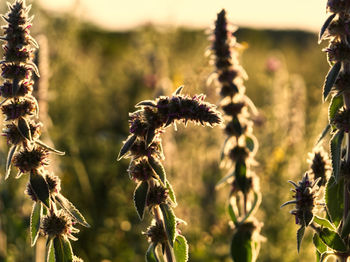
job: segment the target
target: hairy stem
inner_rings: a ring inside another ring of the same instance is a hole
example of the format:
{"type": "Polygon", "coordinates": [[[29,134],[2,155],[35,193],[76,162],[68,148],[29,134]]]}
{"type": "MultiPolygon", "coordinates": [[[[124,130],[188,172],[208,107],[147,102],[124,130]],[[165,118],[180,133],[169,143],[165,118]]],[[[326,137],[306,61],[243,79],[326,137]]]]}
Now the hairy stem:
{"type": "MultiPolygon", "coordinates": [[[[158,205],[153,208],[153,209],[155,220],[163,227],[164,231],[165,233],[166,231],[166,229],[163,217],[160,210],[159,206],[158,205]]],[[[165,254],[167,261],[168,262],[174,262],[176,261],[174,255],[174,254],[170,245],[170,242],[169,239],[165,245],[165,254]]],[[[154,180],[152,178],[149,183],[151,188],[155,186],[154,180]]]]}

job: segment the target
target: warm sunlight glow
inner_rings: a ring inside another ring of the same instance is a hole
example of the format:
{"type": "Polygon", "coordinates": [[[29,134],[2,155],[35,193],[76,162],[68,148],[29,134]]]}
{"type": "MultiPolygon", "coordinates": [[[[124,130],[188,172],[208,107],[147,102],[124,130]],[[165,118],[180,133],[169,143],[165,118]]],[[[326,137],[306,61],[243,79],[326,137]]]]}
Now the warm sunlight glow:
{"type": "Polygon", "coordinates": [[[321,25],[324,18],[321,14],[325,14],[325,6],[321,4],[319,0],[296,0],[292,1],[270,0],[261,1],[255,0],[247,0],[243,1],[231,0],[222,0],[218,1],[206,0],[179,0],[175,1],[169,0],[131,0],[127,1],[115,0],[82,0],[78,1],[64,0],[54,0],[48,1],[40,0],[41,4],[46,8],[58,11],[62,10],[71,12],[73,10],[81,17],[109,29],[126,29],[149,22],[158,24],[175,25],[183,25],[191,27],[208,27],[214,19],[216,14],[221,8],[225,8],[228,12],[231,21],[241,26],[247,26],[261,28],[278,28],[303,29],[317,31],[321,25]]]}

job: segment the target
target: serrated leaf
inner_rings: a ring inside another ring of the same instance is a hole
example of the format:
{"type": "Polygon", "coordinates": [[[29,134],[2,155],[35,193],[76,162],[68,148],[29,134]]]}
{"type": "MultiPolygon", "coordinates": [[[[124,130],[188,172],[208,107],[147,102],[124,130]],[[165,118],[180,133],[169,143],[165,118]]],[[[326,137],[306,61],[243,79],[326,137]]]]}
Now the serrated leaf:
{"type": "Polygon", "coordinates": [[[147,181],[143,181],[138,184],[134,192],[134,204],[140,220],[142,220],[144,215],[144,211],[146,206],[147,197],[149,189],[149,186],[147,181]]]}
{"type": "Polygon", "coordinates": [[[326,251],[327,251],[327,247],[323,242],[317,233],[315,233],[313,237],[313,242],[318,252],[321,254],[326,251]]]}
{"type": "Polygon", "coordinates": [[[5,180],[8,179],[9,176],[11,171],[11,165],[13,157],[18,147],[17,145],[12,145],[9,150],[6,163],[5,180]]]}
{"type": "Polygon", "coordinates": [[[341,155],[341,147],[344,135],[344,131],[338,130],[332,137],[330,141],[331,159],[333,174],[335,178],[336,182],[338,182],[340,175],[341,155]]]}
{"type": "Polygon", "coordinates": [[[177,205],[176,197],[172,187],[171,185],[167,180],[166,182],[166,188],[168,189],[169,197],[175,206],[177,205]]]}
{"type": "Polygon", "coordinates": [[[238,220],[233,207],[231,203],[228,206],[228,212],[230,216],[231,220],[235,225],[236,227],[239,223],[238,222],[238,220]]]}
{"type": "Polygon", "coordinates": [[[33,205],[31,214],[30,218],[30,222],[31,240],[31,246],[34,246],[36,242],[39,235],[40,224],[42,213],[42,206],[40,202],[36,201],[33,205]]]}
{"type": "Polygon", "coordinates": [[[30,127],[26,119],[21,117],[21,118],[18,119],[18,124],[17,128],[22,137],[29,140],[30,141],[32,141],[32,139],[30,127]]]}
{"type": "Polygon", "coordinates": [[[84,217],[74,205],[66,198],[61,194],[57,194],[55,197],[56,200],[65,211],[72,217],[74,221],[86,227],[90,227],[90,226],[86,221],[84,217]]]}
{"type": "Polygon", "coordinates": [[[322,228],[319,234],[320,239],[330,248],[337,251],[341,252],[345,252],[347,249],[346,245],[345,244],[337,232],[330,230],[327,228],[322,228]]]}
{"type": "Polygon", "coordinates": [[[330,123],[329,125],[328,123],[327,126],[326,126],[317,140],[316,145],[317,145],[322,141],[329,131],[331,127],[330,123]]]}
{"type": "Polygon", "coordinates": [[[153,141],[154,138],[156,134],[156,129],[154,127],[150,127],[147,132],[146,137],[146,148],[148,148],[153,141]]]}
{"type": "Polygon", "coordinates": [[[319,44],[322,40],[322,38],[329,25],[330,25],[336,15],[335,13],[334,13],[330,15],[326,20],[321,29],[319,34],[319,38],[318,42],[319,44]]]}
{"type": "Polygon", "coordinates": [[[49,151],[58,155],[65,155],[65,152],[57,150],[57,149],[51,147],[43,142],[39,140],[35,140],[35,143],[40,146],[44,148],[49,151]]]}
{"type": "Polygon", "coordinates": [[[180,235],[178,235],[175,240],[174,245],[174,253],[176,260],[176,262],[187,262],[188,260],[188,245],[186,240],[184,236],[180,235]]]}
{"type": "Polygon", "coordinates": [[[313,219],[313,223],[314,222],[323,227],[327,228],[331,230],[336,230],[336,228],[328,219],[319,217],[315,215],[313,219]]]}
{"type": "Polygon", "coordinates": [[[47,256],[46,254],[47,258],[46,261],[49,262],[56,262],[55,257],[55,251],[52,239],[51,240],[47,242],[47,256]]]}
{"type": "Polygon", "coordinates": [[[157,104],[152,100],[146,100],[142,101],[136,104],[135,107],[141,107],[146,106],[153,107],[157,107],[157,104]]]}
{"type": "Polygon", "coordinates": [[[230,253],[232,258],[234,262],[252,262],[254,254],[253,253],[252,233],[248,230],[240,230],[240,228],[238,228],[238,229],[234,234],[232,238],[230,249],[230,253]]]}
{"type": "Polygon", "coordinates": [[[176,91],[174,91],[173,95],[177,95],[181,94],[182,90],[183,90],[184,86],[181,86],[177,88],[176,91]]]}
{"type": "Polygon", "coordinates": [[[136,135],[130,135],[126,140],[119,153],[117,159],[118,161],[123,158],[123,157],[130,149],[134,143],[137,137],[136,135]]]}
{"type": "Polygon", "coordinates": [[[157,256],[156,249],[156,247],[154,243],[151,243],[146,253],[145,259],[146,257],[146,262],[159,262],[159,260],[157,256]]]}
{"type": "Polygon", "coordinates": [[[333,86],[339,74],[341,67],[341,62],[339,61],[336,63],[335,63],[329,71],[326,77],[323,89],[323,100],[325,101],[333,86]]]}
{"type": "Polygon", "coordinates": [[[320,262],[326,262],[330,256],[334,256],[335,255],[334,252],[330,251],[325,251],[327,252],[322,253],[320,257],[320,262]]]}
{"type": "Polygon", "coordinates": [[[68,239],[65,237],[57,236],[59,237],[55,237],[53,241],[55,256],[55,262],[72,262],[73,260],[73,254],[71,245],[68,239]]]}
{"type": "Polygon", "coordinates": [[[172,209],[169,205],[162,203],[164,204],[160,204],[160,208],[162,212],[164,220],[164,223],[168,239],[172,247],[174,244],[176,229],[176,218],[172,209]]]}
{"type": "Polygon", "coordinates": [[[305,226],[302,226],[298,229],[297,234],[297,249],[298,253],[299,253],[303,237],[304,237],[305,230],[305,226]]]}
{"type": "Polygon", "coordinates": [[[162,164],[159,160],[151,156],[148,158],[148,162],[163,184],[165,183],[166,179],[166,173],[165,169],[162,164]]]}
{"type": "Polygon", "coordinates": [[[341,178],[337,184],[333,176],[331,176],[326,185],[325,195],[325,199],[327,210],[333,224],[337,227],[342,219],[343,215],[344,203],[343,196],[344,198],[344,182],[341,178]]]}
{"type": "Polygon", "coordinates": [[[345,222],[342,227],[341,233],[341,237],[344,239],[346,237],[350,234],[350,218],[349,214],[346,218],[345,222]]]}
{"type": "Polygon", "coordinates": [[[40,174],[36,172],[31,172],[30,175],[30,184],[37,198],[48,208],[50,208],[50,196],[48,186],[46,181],[44,177],[40,174]]]}
{"type": "Polygon", "coordinates": [[[343,105],[343,96],[337,96],[339,97],[333,96],[329,105],[328,112],[328,117],[330,125],[334,117],[339,110],[343,105]]]}

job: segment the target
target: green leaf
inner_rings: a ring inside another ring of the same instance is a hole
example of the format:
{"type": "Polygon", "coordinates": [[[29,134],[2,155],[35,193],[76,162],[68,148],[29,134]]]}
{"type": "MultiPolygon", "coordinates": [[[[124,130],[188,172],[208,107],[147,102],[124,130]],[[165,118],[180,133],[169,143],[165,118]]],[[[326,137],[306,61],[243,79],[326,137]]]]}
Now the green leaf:
{"type": "Polygon", "coordinates": [[[342,142],[344,135],[344,131],[338,130],[333,136],[331,139],[330,144],[331,156],[331,160],[333,172],[336,182],[338,182],[340,175],[341,154],[341,148],[342,142]]]}
{"type": "Polygon", "coordinates": [[[130,135],[126,140],[124,143],[124,144],[121,149],[117,158],[118,161],[123,158],[123,157],[130,149],[134,143],[137,137],[136,135],[130,135]]]}
{"type": "Polygon", "coordinates": [[[171,185],[167,180],[166,182],[166,187],[168,190],[169,196],[171,200],[174,204],[176,207],[177,203],[175,194],[171,185]]]}
{"type": "Polygon", "coordinates": [[[42,206],[40,202],[36,201],[33,205],[30,219],[30,223],[31,239],[31,246],[34,246],[36,242],[39,235],[40,224],[42,213],[42,206]]]}
{"type": "Polygon", "coordinates": [[[328,228],[322,228],[319,233],[319,236],[322,241],[330,248],[337,251],[341,252],[345,252],[347,249],[346,245],[345,244],[339,235],[336,231],[329,230],[328,228]]]}
{"type": "Polygon", "coordinates": [[[320,257],[320,262],[326,262],[330,256],[334,256],[335,255],[334,252],[330,251],[325,251],[327,252],[322,253],[320,257]]]}
{"type": "Polygon", "coordinates": [[[316,145],[317,145],[322,141],[329,131],[331,127],[330,123],[329,125],[328,123],[327,126],[326,126],[317,140],[316,145]]]}
{"type": "Polygon", "coordinates": [[[324,34],[326,30],[333,20],[336,15],[334,12],[333,14],[332,14],[327,18],[320,31],[319,36],[319,42],[318,40],[319,44],[322,40],[324,34]]]}
{"type": "Polygon", "coordinates": [[[46,181],[44,177],[40,174],[36,172],[31,172],[30,175],[30,184],[37,198],[48,208],[50,208],[50,196],[48,186],[46,181]]]}
{"type": "Polygon", "coordinates": [[[323,242],[317,233],[315,233],[313,237],[313,242],[317,250],[320,254],[325,253],[323,252],[327,251],[327,247],[323,242]]]}
{"type": "Polygon", "coordinates": [[[55,197],[56,200],[65,211],[78,223],[86,227],[90,227],[90,225],[88,224],[83,216],[75,206],[66,198],[61,194],[57,194],[55,197]]]}
{"type": "Polygon", "coordinates": [[[218,187],[224,183],[232,177],[234,176],[234,172],[232,172],[230,173],[224,177],[219,180],[216,185],[216,187],[218,187]]]}
{"type": "Polygon", "coordinates": [[[178,235],[175,240],[174,245],[174,253],[176,260],[176,262],[187,262],[188,260],[188,245],[186,240],[184,236],[180,235],[178,235]]]}
{"type": "Polygon", "coordinates": [[[228,205],[228,212],[230,216],[232,221],[235,225],[236,227],[239,223],[238,222],[237,215],[236,217],[234,209],[231,203],[228,205]]]}
{"type": "Polygon", "coordinates": [[[346,218],[345,222],[342,227],[341,236],[343,239],[350,234],[350,218],[349,214],[346,218]]]}
{"type": "Polygon", "coordinates": [[[153,127],[149,127],[151,128],[148,128],[146,136],[146,148],[148,148],[151,144],[152,143],[154,138],[156,134],[155,130],[156,131],[157,130],[153,127]]]}
{"type": "Polygon", "coordinates": [[[18,147],[17,145],[12,145],[9,150],[6,163],[5,180],[8,179],[9,175],[10,175],[11,167],[12,160],[15,153],[18,147]]]}
{"type": "Polygon", "coordinates": [[[21,118],[18,119],[18,124],[17,128],[22,137],[29,140],[30,141],[32,141],[32,139],[30,127],[26,119],[21,117],[21,118]]]}
{"type": "Polygon", "coordinates": [[[325,101],[333,86],[337,78],[341,68],[341,62],[339,61],[336,63],[335,63],[329,71],[326,77],[323,89],[323,100],[325,101]]]}
{"type": "Polygon", "coordinates": [[[239,227],[238,230],[234,233],[231,244],[230,249],[231,256],[234,262],[252,262],[254,254],[253,255],[253,250],[252,235],[250,231],[245,229],[241,230],[239,227]]]}
{"type": "Polygon", "coordinates": [[[257,150],[256,148],[257,146],[257,139],[252,135],[248,136],[245,137],[246,147],[250,150],[248,151],[253,152],[257,150]]]}
{"type": "Polygon", "coordinates": [[[320,262],[321,253],[316,249],[316,253],[315,251],[316,255],[316,262],[320,262]]]}
{"type": "Polygon", "coordinates": [[[250,209],[247,213],[243,219],[240,223],[242,223],[246,221],[250,216],[256,208],[259,205],[256,205],[260,202],[261,198],[259,193],[255,192],[254,193],[254,199],[250,209]]]}
{"type": "Polygon", "coordinates": [[[344,193],[344,182],[341,178],[337,184],[333,176],[331,176],[326,185],[325,194],[325,200],[327,209],[330,217],[333,224],[337,227],[342,219],[343,215],[344,203],[343,199],[344,193]]]}
{"type": "Polygon", "coordinates": [[[328,116],[329,124],[331,124],[334,117],[339,110],[343,105],[343,96],[333,96],[329,105],[328,112],[328,116]]]}
{"type": "Polygon", "coordinates": [[[151,157],[148,158],[148,161],[151,167],[157,175],[163,184],[165,183],[166,177],[166,172],[161,162],[157,159],[151,156],[151,157]]]}
{"type": "Polygon", "coordinates": [[[56,262],[55,257],[55,251],[54,247],[53,242],[54,241],[50,240],[47,245],[48,249],[47,256],[47,260],[45,261],[50,262],[56,262]]]}
{"type": "Polygon", "coordinates": [[[314,222],[323,227],[327,228],[331,230],[336,230],[336,228],[328,219],[319,217],[315,215],[313,221],[314,222]]]}
{"type": "Polygon", "coordinates": [[[171,246],[173,246],[175,240],[176,224],[176,218],[173,211],[169,205],[165,204],[160,204],[160,208],[162,212],[164,220],[165,227],[169,242],[170,242],[171,246]]]}
{"type": "Polygon", "coordinates": [[[135,207],[137,211],[139,217],[142,221],[144,215],[144,211],[146,206],[147,197],[149,189],[149,186],[147,181],[143,181],[145,182],[140,182],[137,186],[134,192],[134,201],[135,207]]]}
{"type": "Polygon", "coordinates": [[[55,254],[55,262],[72,262],[73,260],[73,254],[70,242],[69,241],[66,237],[61,237],[59,236],[54,238],[53,242],[55,254]]]}
{"type": "Polygon", "coordinates": [[[298,229],[297,234],[297,249],[298,253],[299,253],[301,245],[302,240],[304,236],[305,230],[305,226],[302,226],[298,229]]]}
{"type": "Polygon", "coordinates": [[[247,172],[247,170],[246,163],[243,161],[237,161],[235,167],[235,178],[239,188],[243,193],[246,193],[247,185],[248,181],[246,176],[247,172]]]}
{"type": "Polygon", "coordinates": [[[155,248],[156,247],[154,243],[151,243],[146,253],[146,262],[159,262],[155,248]]]}
{"type": "Polygon", "coordinates": [[[43,142],[39,140],[35,140],[35,143],[40,146],[48,150],[49,151],[58,155],[65,155],[65,152],[61,151],[58,150],[49,146],[43,142]]]}

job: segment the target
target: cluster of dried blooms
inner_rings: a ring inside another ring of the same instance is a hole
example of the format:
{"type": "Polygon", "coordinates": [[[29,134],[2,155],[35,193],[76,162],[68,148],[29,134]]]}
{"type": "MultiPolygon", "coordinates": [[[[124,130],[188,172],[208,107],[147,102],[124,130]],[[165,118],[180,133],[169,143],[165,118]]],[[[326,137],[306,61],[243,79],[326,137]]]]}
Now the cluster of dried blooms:
{"type": "Polygon", "coordinates": [[[212,51],[213,53],[213,62],[215,65],[215,73],[220,91],[221,98],[220,106],[224,113],[224,117],[226,122],[225,131],[227,137],[224,144],[222,155],[222,160],[223,166],[229,169],[227,176],[220,180],[218,184],[227,183],[231,184],[231,189],[229,197],[229,213],[235,226],[231,246],[231,256],[234,261],[242,261],[241,259],[249,259],[244,261],[255,261],[259,252],[259,248],[261,223],[253,216],[255,212],[260,204],[260,199],[259,178],[253,171],[251,167],[255,163],[254,159],[258,146],[257,138],[252,134],[252,130],[253,123],[251,119],[251,113],[256,114],[256,109],[253,103],[245,94],[245,88],[243,82],[247,77],[245,71],[240,65],[238,59],[238,50],[241,48],[233,34],[235,30],[228,22],[226,18],[226,13],[223,9],[217,16],[213,37],[212,51]]]}
{"type": "Polygon", "coordinates": [[[0,94],[4,99],[1,103],[1,110],[5,117],[5,126],[2,133],[7,139],[10,148],[7,159],[5,179],[9,178],[11,171],[11,165],[15,166],[18,170],[16,177],[28,176],[29,181],[27,185],[26,192],[34,203],[31,216],[31,245],[35,245],[37,239],[40,234],[47,236],[48,257],[49,261],[83,261],[74,255],[69,240],[78,240],[72,234],[80,231],[72,226],[77,223],[89,227],[84,218],[71,202],[61,194],[61,185],[59,177],[49,172],[46,167],[49,163],[48,157],[51,152],[61,155],[65,154],[43,143],[40,138],[42,124],[37,120],[39,109],[37,101],[32,94],[33,86],[32,74],[40,75],[33,61],[34,52],[38,45],[30,33],[32,17],[27,17],[31,6],[26,6],[25,0],[16,0],[13,5],[9,5],[9,12],[3,17],[7,24],[3,26],[4,34],[1,38],[3,43],[4,56],[1,62],[1,74],[4,80],[0,88],[0,94]]]}
{"type": "Polygon", "coordinates": [[[180,94],[182,86],[170,97],[162,96],[154,100],[147,100],[139,103],[135,106],[140,109],[130,114],[129,129],[131,134],[126,140],[118,156],[118,160],[124,157],[128,157],[131,159],[128,170],[130,179],[134,180],[137,184],[134,194],[134,202],[139,218],[143,220],[145,208],[154,216],[152,224],[145,233],[150,243],[149,248],[146,253],[146,261],[158,261],[158,258],[162,256],[166,257],[167,261],[187,261],[188,257],[188,247],[186,241],[176,226],[183,221],[177,218],[174,213],[173,209],[176,205],[176,201],[175,194],[170,183],[167,178],[165,170],[162,164],[164,158],[162,147],[161,134],[165,132],[165,128],[171,125],[175,125],[175,121],[181,121],[186,125],[189,120],[198,124],[212,126],[218,125],[222,123],[221,115],[213,105],[204,101],[205,95],[196,95],[192,97],[180,94]]]}

